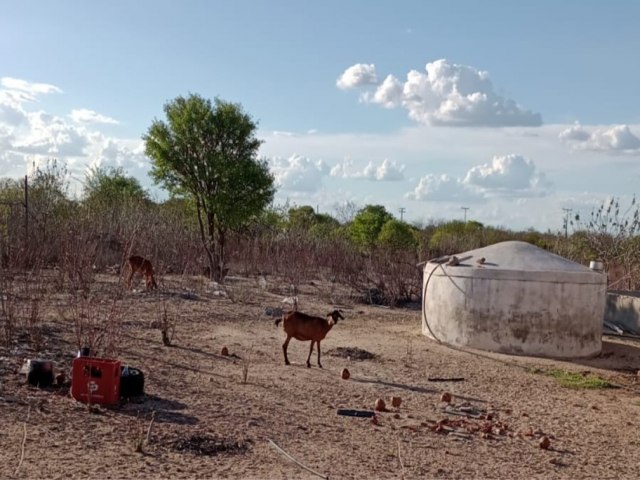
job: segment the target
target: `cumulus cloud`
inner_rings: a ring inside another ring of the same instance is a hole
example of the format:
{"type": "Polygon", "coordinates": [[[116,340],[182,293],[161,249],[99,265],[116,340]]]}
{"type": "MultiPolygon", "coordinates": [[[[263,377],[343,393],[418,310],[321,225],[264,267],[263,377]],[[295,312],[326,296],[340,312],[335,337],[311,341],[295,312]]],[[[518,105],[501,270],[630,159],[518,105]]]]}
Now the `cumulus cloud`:
{"type": "Polygon", "coordinates": [[[537,169],[533,161],[520,155],[512,154],[504,156],[495,156],[491,162],[475,166],[468,170],[464,177],[458,178],[447,175],[436,175],[430,174],[422,177],[414,190],[405,194],[407,198],[418,200],[453,201],[460,200],[477,201],[498,196],[512,196],[525,197],[546,195],[551,187],[551,183],[546,178],[545,174],[537,169]]]}
{"type": "Polygon", "coordinates": [[[575,124],[559,133],[559,139],[569,145],[574,150],[607,151],[617,153],[628,153],[637,154],[640,150],[640,138],[631,131],[628,125],[615,125],[611,127],[600,128],[590,131],[579,124],[575,124]]]}
{"type": "Polygon", "coordinates": [[[404,179],[404,173],[405,165],[398,165],[396,161],[392,161],[385,159],[380,163],[375,163],[371,161],[361,170],[354,167],[352,160],[347,158],[340,163],[331,168],[330,175],[334,177],[346,178],[363,179],[374,181],[399,181],[404,179]]]}
{"type": "Polygon", "coordinates": [[[490,163],[475,166],[468,171],[463,181],[466,185],[472,185],[493,193],[519,193],[528,192],[532,193],[550,186],[544,173],[538,171],[532,160],[516,154],[502,156],[495,156],[490,163]]]}
{"type": "Polygon", "coordinates": [[[62,118],[41,112],[27,113],[28,123],[28,128],[21,132],[13,144],[13,150],[24,153],[55,156],[79,156],[84,154],[84,148],[87,144],[86,132],[67,123],[62,118]]]}
{"type": "Polygon", "coordinates": [[[482,198],[478,191],[464,184],[459,178],[455,178],[445,174],[439,175],[428,174],[422,177],[413,191],[406,193],[405,198],[424,201],[428,200],[439,201],[452,201],[481,200],[482,198]]]}
{"type": "Polygon", "coordinates": [[[356,64],[347,68],[339,77],[336,82],[337,87],[344,90],[367,85],[375,85],[377,82],[377,78],[374,64],[356,64]]]}
{"type": "Polygon", "coordinates": [[[379,104],[388,109],[394,108],[399,106],[402,104],[403,94],[403,84],[396,78],[392,75],[388,75],[379,87],[375,91],[373,94],[367,92],[361,96],[361,99],[366,102],[379,104]]]}
{"type": "MultiPolygon", "coordinates": [[[[487,72],[468,66],[450,63],[445,59],[440,59],[433,62],[427,63],[424,72],[412,70],[408,73],[406,81],[402,82],[392,75],[388,75],[383,83],[377,86],[373,93],[367,92],[361,96],[362,100],[389,108],[401,106],[407,110],[409,117],[420,123],[437,126],[538,126],[542,124],[541,115],[525,109],[512,100],[496,93],[487,72]]],[[[364,75],[355,76],[362,64],[356,64],[345,71],[338,81],[338,88],[349,88],[369,85],[376,82],[357,81],[364,75]],[[352,69],[356,69],[342,81],[344,76],[352,69]]],[[[375,66],[369,65],[373,72],[375,66]]]]}
{"type": "Polygon", "coordinates": [[[74,110],[68,117],[60,117],[41,110],[33,110],[33,103],[43,95],[63,92],[57,87],[44,83],[32,83],[4,76],[0,81],[0,171],[2,175],[17,176],[23,175],[34,167],[43,166],[55,158],[67,165],[71,172],[83,174],[87,167],[96,165],[122,167],[127,171],[132,170],[142,178],[147,175],[148,165],[140,140],[130,141],[107,137],[100,132],[89,128],[95,123],[114,123],[114,120],[87,109],[74,110]]]}
{"type": "Polygon", "coordinates": [[[98,113],[92,110],[86,109],[74,109],[69,116],[75,122],[81,124],[93,123],[110,124],[118,124],[119,122],[112,118],[98,113]]]}
{"type": "Polygon", "coordinates": [[[295,154],[288,158],[275,157],[270,160],[270,169],[274,176],[276,184],[284,190],[291,191],[315,192],[319,190],[323,176],[329,174],[329,167],[321,160],[315,161],[295,154]]]}

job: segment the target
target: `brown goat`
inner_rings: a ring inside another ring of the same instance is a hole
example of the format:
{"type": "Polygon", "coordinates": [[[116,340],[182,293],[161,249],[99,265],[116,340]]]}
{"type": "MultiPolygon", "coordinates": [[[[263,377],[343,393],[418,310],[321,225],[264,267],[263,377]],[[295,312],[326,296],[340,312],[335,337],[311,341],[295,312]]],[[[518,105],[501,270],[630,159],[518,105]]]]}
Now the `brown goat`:
{"type": "Polygon", "coordinates": [[[311,367],[310,360],[313,349],[314,343],[317,343],[318,353],[318,367],[323,368],[320,361],[321,357],[320,341],[324,339],[333,326],[337,323],[338,319],[344,319],[340,310],[335,310],[327,315],[326,318],[308,315],[298,311],[290,311],[283,314],[282,318],[278,318],[275,322],[276,327],[282,320],[284,330],[287,336],[282,348],[284,353],[285,364],[290,365],[287,354],[288,345],[292,337],[301,341],[311,341],[310,349],[306,364],[309,368],[311,367]]]}
{"type": "Polygon", "coordinates": [[[140,256],[131,256],[128,260],[130,271],[127,282],[128,288],[131,289],[131,282],[136,272],[140,272],[144,277],[147,291],[148,290],[153,288],[158,289],[154,276],[154,271],[152,263],[148,260],[140,256]]]}

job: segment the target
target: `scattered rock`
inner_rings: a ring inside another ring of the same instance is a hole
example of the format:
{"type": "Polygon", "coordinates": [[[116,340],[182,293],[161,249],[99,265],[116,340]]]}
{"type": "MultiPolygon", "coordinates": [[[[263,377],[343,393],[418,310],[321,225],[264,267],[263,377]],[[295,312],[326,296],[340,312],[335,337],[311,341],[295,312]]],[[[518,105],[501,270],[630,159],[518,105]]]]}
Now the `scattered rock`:
{"type": "Polygon", "coordinates": [[[402,402],[402,401],[401,397],[393,396],[391,398],[391,405],[395,408],[399,408],[402,402]]]}
{"type": "Polygon", "coordinates": [[[375,402],[374,409],[377,411],[385,411],[386,409],[386,404],[384,400],[380,398],[378,398],[375,402]]]}
{"type": "Polygon", "coordinates": [[[343,368],[341,372],[341,378],[345,380],[348,380],[350,377],[350,373],[348,369],[347,368],[343,368]]]}
{"type": "Polygon", "coordinates": [[[380,424],[379,423],[377,417],[374,415],[371,419],[371,423],[376,426],[380,424]]]}
{"type": "Polygon", "coordinates": [[[441,401],[443,402],[450,403],[452,399],[451,394],[448,392],[443,392],[440,398],[441,401]]]}
{"type": "Polygon", "coordinates": [[[229,356],[229,351],[227,347],[225,346],[223,346],[221,350],[221,355],[224,356],[229,356]]]}
{"type": "Polygon", "coordinates": [[[539,443],[539,447],[542,449],[548,449],[550,446],[550,441],[548,437],[544,436],[540,439],[539,443]]]}

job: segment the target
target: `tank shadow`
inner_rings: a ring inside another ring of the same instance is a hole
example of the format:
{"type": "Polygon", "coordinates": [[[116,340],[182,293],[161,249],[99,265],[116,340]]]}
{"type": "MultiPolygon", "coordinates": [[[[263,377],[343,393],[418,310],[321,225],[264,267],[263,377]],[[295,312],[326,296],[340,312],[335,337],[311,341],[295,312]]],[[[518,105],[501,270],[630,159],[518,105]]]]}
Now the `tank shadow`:
{"type": "Polygon", "coordinates": [[[602,340],[602,349],[599,355],[590,358],[576,359],[572,360],[571,363],[595,368],[620,372],[633,373],[637,372],[640,366],[640,341],[617,337],[609,337],[602,340]]]}

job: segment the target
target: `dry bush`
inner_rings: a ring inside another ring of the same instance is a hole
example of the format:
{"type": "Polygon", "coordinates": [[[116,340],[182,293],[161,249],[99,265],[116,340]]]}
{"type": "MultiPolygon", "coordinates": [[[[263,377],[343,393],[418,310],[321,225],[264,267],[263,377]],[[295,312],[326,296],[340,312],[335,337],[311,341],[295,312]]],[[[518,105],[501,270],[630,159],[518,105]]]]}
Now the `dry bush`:
{"type": "Polygon", "coordinates": [[[175,336],[176,326],[178,322],[178,316],[169,314],[166,302],[162,301],[162,310],[158,312],[159,314],[159,319],[156,323],[161,333],[163,345],[167,346],[171,346],[173,339],[175,336]]]}
{"type": "Polygon", "coordinates": [[[0,328],[2,332],[2,342],[9,347],[17,337],[18,333],[23,332],[27,334],[31,347],[37,352],[43,350],[45,345],[45,338],[43,330],[43,320],[41,312],[41,304],[46,295],[46,281],[41,271],[37,270],[20,275],[3,269],[0,273],[0,328]]]}
{"type": "Polygon", "coordinates": [[[8,270],[0,270],[0,332],[3,344],[8,347],[12,345],[17,332],[17,304],[15,290],[14,276],[8,270]]]}
{"type": "Polygon", "coordinates": [[[123,330],[123,319],[126,313],[119,296],[115,296],[108,300],[100,300],[98,295],[74,293],[69,296],[69,303],[60,312],[62,317],[72,325],[77,349],[89,346],[92,356],[117,357],[119,352],[123,330]]]}

